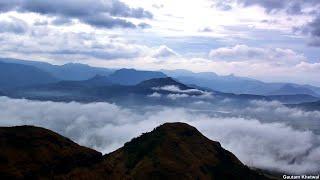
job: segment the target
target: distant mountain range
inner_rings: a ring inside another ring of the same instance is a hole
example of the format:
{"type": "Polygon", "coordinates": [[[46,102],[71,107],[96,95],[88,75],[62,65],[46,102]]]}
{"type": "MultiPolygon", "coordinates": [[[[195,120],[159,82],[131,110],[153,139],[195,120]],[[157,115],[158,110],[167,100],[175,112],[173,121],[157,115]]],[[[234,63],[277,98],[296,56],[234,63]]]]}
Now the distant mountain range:
{"type": "Polygon", "coordinates": [[[35,61],[29,61],[16,59],[4,58],[0,58],[0,62],[4,62],[8,63],[19,64],[36,67],[37,68],[48,73],[49,73],[56,78],[60,80],[72,80],[77,81],[90,79],[96,75],[108,76],[115,70],[104,68],[92,67],[84,64],[74,63],[69,63],[64,65],[58,66],[60,65],[53,65],[48,63],[35,61]]]}
{"type": "Polygon", "coordinates": [[[135,85],[143,81],[156,78],[163,78],[167,77],[164,73],[160,72],[152,71],[138,71],[134,69],[120,69],[109,75],[108,78],[110,81],[116,84],[125,85],[135,85]]]}
{"type": "Polygon", "coordinates": [[[0,89],[3,89],[17,87],[21,87],[31,85],[45,84],[57,82],[59,80],[50,74],[35,67],[20,64],[6,63],[0,62],[0,89]]]}
{"type": "Polygon", "coordinates": [[[143,81],[135,85],[126,85],[116,84],[110,81],[108,77],[100,76],[96,76],[88,80],[80,81],[62,81],[55,83],[46,84],[15,88],[2,92],[7,96],[14,98],[24,98],[38,100],[63,101],[64,102],[74,101],[85,102],[94,102],[101,101],[117,103],[123,103],[127,105],[132,104],[159,104],[157,105],[187,104],[199,100],[199,98],[206,101],[211,101],[214,96],[215,100],[232,99],[241,102],[247,102],[250,100],[262,100],[269,101],[276,100],[285,103],[294,104],[292,103],[313,102],[319,100],[319,98],[308,95],[277,95],[267,96],[244,94],[239,95],[235,94],[209,90],[188,86],[169,77],[163,78],[157,78],[143,81]]]}
{"type": "MultiPolygon", "coordinates": [[[[150,89],[159,87],[172,86],[179,88],[177,89],[184,91],[182,90],[195,89],[190,87],[189,87],[186,85],[179,82],[175,80],[170,77],[166,77],[168,78],[156,78],[147,80],[142,82],[137,85],[138,87],[150,89]]],[[[165,91],[165,89],[159,89],[159,91],[165,91]]],[[[171,91],[169,90],[167,89],[167,91],[171,91]]]]}
{"type": "Polygon", "coordinates": [[[202,87],[204,87],[223,92],[238,94],[244,94],[267,95],[287,95],[302,94],[306,94],[318,97],[320,96],[320,87],[318,87],[307,85],[301,85],[289,83],[267,83],[253,79],[249,78],[239,77],[233,75],[225,76],[220,76],[214,73],[209,72],[199,73],[194,73],[190,71],[184,70],[162,70],[165,74],[178,80],[183,83],[188,84],[196,85],[202,87]]]}
{"type": "Polygon", "coordinates": [[[306,87],[292,84],[284,84],[282,87],[276,90],[269,93],[267,94],[272,95],[284,95],[282,94],[289,95],[302,94],[306,94],[318,97],[320,95],[318,94],[312,90],[306,87]]]}
{"type": "Polygon", "coordinates": [[[108,179],[112,180],[117,179],[199,179],[207,180],[212,179],[255,179],[264,180],[271,179],[263,174],[251,169],[243,164],[235,155],[221,147],[219,142],[212,141],[204,136],[195,128],[183,123],[167,123],[156,128],[151,132],[145,133],[139,137],[133,139],[121,148],[109,154],[102,156],[102,154],[94,150],[81,146],[62,136],[49,130],[32,126],[4,127],[0,128],[0,179],[108,179]]]}
{"type": "MultiPolygon", "coordinates": [[[[98,101],[117,102],[126,102],[131,99],[135,103],[139,103],[140,100],[143,103],[148,103],[148,101],[153,101],[158,99],[148,98],[146,97],[155,93],[161,93],[162,95],[166,95],[171,93],[178,94],[198,95],[198,92],[194,92],[192,91],[194,89],[178,82],[169,77],[165,78],[158,78],[144,81],[136,85],[125,85],[115,84],[109,81],[108,77],[101,76],[97,76],[91,79],[83,81],[62,81],[55,83],[11,89],[10,91],[5,92],[6,95],[15,98],[24,98],[41,100],[64,101],[69,101],[92,102],[98,101]],[[171,86],[179,89],[177,92],[173,92],[169,89],[160,89],[166,86],[171,86]],[[187,89],[191,90],[190,92],[184,92],[182,91],[187,89]]],[[[160,103],[167,103],[166,99],[161,99],[160,103]]]]}
{"type": "Polygon", "coordinates": [[[45,100],[68,101],[72,100],[89,102],[94,101],[103,101],[125,99],[131,99],[125,97],[138,97],[151,95],[156,96],[163,94],[172,94],[177,97],[198,96],[202,93],[212,93],[223,98],[230,98],[246,100],[278,100],[284,103],[296,103],[313,102],[319,100],[319,96],[320,88],[308,85],[301,85],[286,83],[267,83],[248,78],[238,77],[232,75],[228,76],[220,76],[214,73],[207,72],[201,73],[195,73],[185,70],[175,70],[171,71],[165,70],[159,71],[143,71],[132,69],[122,69],[116,70],[92,67],[87,65],[79,64],[69,64],[58,66],[40,62],[11,59],[0,59],[0,90],[3,94],[11,97],[36,99],[45,100]],[[147,84],[154,87],[145,87],[147,84]],[[171,89],[171,93],[167,88],[171,89]]]}

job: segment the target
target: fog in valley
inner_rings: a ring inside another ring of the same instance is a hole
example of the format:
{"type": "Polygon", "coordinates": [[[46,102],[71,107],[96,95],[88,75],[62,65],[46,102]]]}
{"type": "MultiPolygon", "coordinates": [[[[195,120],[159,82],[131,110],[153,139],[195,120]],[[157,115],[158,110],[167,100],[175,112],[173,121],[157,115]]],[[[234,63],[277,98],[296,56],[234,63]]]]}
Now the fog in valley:
{"type": "MultiPolygon", "coordinates": [[[[209,101],[204,98],[200,98],[189,104],[183,104],[179,106],[157,106],[147,105],[127,106],[112,104],[104,102],[83,104],[76,102],[62,103],[64,102],[34,101],[23,99],[12,99],[5,97],[0,97],[0,119],[0,126],[31,125],[45,127],[69,138],[82,145],[93,148],[104,153],[112,152],[133,138],[151,130],[161,124],[168,122],[185,122],[195,127],[211,140],[219,141],[224,148],[232,152],[243,162],[249,166],[264,169],[293,173],[311,173],[320,171],[320,137],[316,123],[320,117],[320,111],[305,111],[289,108],[278,102],[252,101],[240,108],[234,108],[233,99],[216,100],[211,96],[209,101]]],[[[179,101],[182,97],[173,98],[168,96],[173,101],[179,101]]],[[[154,95],[145,98],[160,98],[154,95]]]]}

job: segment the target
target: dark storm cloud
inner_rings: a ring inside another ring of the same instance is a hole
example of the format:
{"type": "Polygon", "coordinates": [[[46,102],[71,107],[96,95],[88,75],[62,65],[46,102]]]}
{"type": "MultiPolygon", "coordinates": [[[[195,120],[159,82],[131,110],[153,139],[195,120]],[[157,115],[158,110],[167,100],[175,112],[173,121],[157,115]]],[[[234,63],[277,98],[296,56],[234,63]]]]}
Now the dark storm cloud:
{"type": "Polygon", "coordinates": [[[110,7],[110,14],[116,16],[128,17],[141,18],[150,18],[150,20],[153,16],[150,12],[146,11],[142,8],[138,8],[134,9],[129,8],[128,6],[123,3],[119,1],[113,1],[113,5],[111,9],[110,7]]]}
{"type": "Polygon", "coordinates": [[[296,32],[301,32],[310,36],[309,45],[316,46],[320,46],[320,14],[318,9],[320,6],[320,1],[318,0],[235,0],[236,2],[244,7],[255,6],[259,6],[264,8],[267,13],[275,13],[281,11],[283,11],[290,15],[300,15],[302,14],[314,16],[314,18],[311,22],[306,24],[305,26],[292,28],[294,29],[292,30],[296,32]]]}
{"type": "Polygon", "coordinates": [[[295,4],[291,4],[287,9],[286,11],[288,14],[292,14],[295,15],[293,14],[299,15],[297,14],[302,14],[302,9],[301,4],[297,3],[293,3],[295,4]]]}
{"type": "Polygon", "coordinates": [[[285,8],[287,2],[286,1],[286,0],[254,0],[237,0],[239,1],[237,2],[246,7],[249,6],[258,5],[265,8],[267,10],[265,11],[271,12],[273,10],[277,10],[285,8]]]}
{"type": "Polygon", "coordinates": [[[57,16],[67,18],[76,18],[83,22],[87,23],[94,26],[109,28],[118,27],[131,28],[135,28],[136,26],[124,20],[119,19],[119,17],[143,18],[147,18],[151,19],[153,16],[151,13],[141,8],[131,8],[127,5],[120,1],[116,0],[110,0],[106,1],[100,0],[95,1],[85,0],[57,0],[53,1],[33,0],[24,1],[22,0],[3,0],[0,4],[0,11],[4,12],[12,10],[15,10],[23,12],[33,12],[45,15],[53,16],[57,16]],[[93,17],[97,17],[96,21],[93,17]]]}
{"type": "Polygon", "coordinates": [[[73,17],[78,17],[92,15],[96,14],[105,13],[109,14],[113,16],[122,17],[145,18],[152,18],[152,14],[149,12],[141,8],[131,8],[125,4],[117,0],[102,1],[102,0],[95,1],[85,0],[58,0],[54,1],[32,0],[27,1],[23,1],[19,6],[20,10],[35,12],[43,14],[52,14],[56,15],[56,14],[73,17]]]}
{"type": "Polygon", "coordinates": [[[128,21],[122,19],[116,18],[110,17],[112,16],[104,15],[100,15],[96,16],[88,16],[82,19],[82,21],[86,23],[97,27],[108,28],[122,27],[125,28],[136,28],[136,26],[132,23],[128,21]]]}
{"type": "Polygon", "coordinates": [[[318,37],[320,37],[320,14],[310,23],[309,24],[310,32],[313,36],[318,37]]]}
{"type": "Polygon", "coordinates": [[[303,31],[308,33],[311,37],[311,39],[309,43],[309,45],[314,46],[320,46],[320,14],[318,14],[318,15],[312,22],[308,23],[306,27],[303,30],[303,31]]]}
{"type": "Polygon", "coordinates": [[[293,32],[300,34],[308,35],[310,38],[308,44],[308,45],[313,46],[320,46],[320,14],[319,14],[315,16],[313,20],[306,24],[302,26],[298,26],[293,28],[293,32]]]}

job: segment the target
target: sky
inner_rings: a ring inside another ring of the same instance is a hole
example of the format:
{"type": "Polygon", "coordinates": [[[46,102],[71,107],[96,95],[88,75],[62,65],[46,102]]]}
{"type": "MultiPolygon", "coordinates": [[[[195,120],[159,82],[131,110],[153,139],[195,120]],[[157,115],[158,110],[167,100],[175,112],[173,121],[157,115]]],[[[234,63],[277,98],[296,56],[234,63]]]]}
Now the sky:
{"type": "Polygon", "coordinates": [[[190,0],[186,1],[178,0],[59,0],[52,1],[34,0],[0,0],[0,57],[6,57],[42,61],[55,64],[74,63],[83,63],[95,66],[114,68],[130,68],[156,70],[163,69],[187,69],[196,72],[215,72],[221,75],[234,74],[238,76],[250,77],[269,82],[290,82],[320,86],[320,22],[320,0],[190,0]]]}

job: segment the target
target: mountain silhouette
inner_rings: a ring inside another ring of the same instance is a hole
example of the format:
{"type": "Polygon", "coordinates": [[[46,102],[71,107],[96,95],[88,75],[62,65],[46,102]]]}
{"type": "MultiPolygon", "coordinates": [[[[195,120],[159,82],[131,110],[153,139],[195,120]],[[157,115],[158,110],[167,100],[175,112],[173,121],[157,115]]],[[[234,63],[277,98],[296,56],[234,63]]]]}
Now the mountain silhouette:
{"type": "Polygon", "coordinates": [[[311,90],[305,87],[295,86],[291,84],[285,84],[285,85],[278,89],[269,93],[269,95],[293,95],[302,94],[311,95],[316,97],[319,96],[318,94],[311,90]]]}
{"type": "Polygon", "coordinates": [[[88,80],[82,81],[63,81],[56,83],[19,88],[10,91],[8,94],[11,97],[18,98],[22,97],[32,99],[46,100],[69,101],[92,101],[99,100],[106,101],[111,99],[116,100],[130,96],[135,97],[144,97],[157,91],[151,88],[165,86],[174,85],[184,90],[187,89],[193,89],[189,87],[176,81],[171,78],[159,78],[147,80],[140,83],[136,85],[121,85],[111,82],[110,79],[104,76],[98,75],[88,80]]]}
{"type": "Polygon", "coordinates": [[[294,84],[292,83],[269,83],[250,78],[243,77],[239,77],[231,74],[226,76],[218,75],[211,72],[207,72],[195,73],[191,71],[183,70],[160,70],[167,75],[174,78],[187,85],[191,84],[210,89],[218,91],[227,93],[242,94],[267,95],[287,95],[302,94],[306,94],[318,97],[320,96],[320,88],[315,86],[294,84]],[[286,86],[290,86],[290,88],[286,88],[286,86]]]}
{"type": "Polygon", "coordinates": [[[88,79],[93,77],[98,74],[103,76],[107,76],[113,72],[115,70],[105,68],[97,67],[93,67],[85,64],[75,63],[69,63],[62,65],[53,65],[49,63],[36,61],[23,60],[8,58],[0,58],[1,63],[2,62],[18,64],[31,66],[34,67],[51,74],[51,75],[60,80],[75,81],[87,80],[88,79]]]}
{"type": "Polygon", "coordinates": [[[164,73],[155,71],[140,71],[133,69],[120,69],[109,75],[108,78],[111,81],[116,84],[125,85],[135,85],[143,81],[156,78],[163,78],[167,77],[164,73]]]}
{"type": "Polygon", "coordinates": [[[56,82],[58,81],[57,79],[48,73],[41,70],[37,68],[31,66],[18,64],[10,63],[6,63],[0,62],[0,89],[28,86],[32,85],[45,84],[56,82]]]}
{"type": "Polygon", "coordinates": [[[0,58],[0,62],[31,66],[49,74],[57,79],[65,81],[83,81],[92,78],[96,75],[107,76],[111,75],[110,79],[114,84],[129,85],[135,85],[145,80],[156,78],[163,78],[169,76],[189,86],[191,85],[221,92],[238,94],[269,95],[282,95],[305,94],[313,96],[320,97],[320,88],[315,86],[307,85],[302,85],[290,83],[269,83],[260,81],[255,79],[230,75],[224,76],[218,75],[213,72],[205,72],[195,73],[191,71],[181,69],[175,70],[147,71],[139,71],[132,69],[122,69],[118,70],[99,67],[93,67],[85,64],[75,63],[69,63],[62,65],[53,65],[49,63],[36,61],[23,60],[8,58],[0,58]],[[294,87],[285,91],[277,92],[287,85],[294,87]],[[297,94],[297,88],[300,89],[297,94]]]}
{"type": "Polygon", "coordinates": [[[105,76],[99,75],[97,75],[87,80],[79,81],[61,81],[55,84],[50,84],[57,87],[59,87],[62,89],[65,87],[73,87],[84,88],[88,87],[92,88],[96,87],[107,86],[113,85],[113,83],[105,76]]]}
{"type": "Polygon", "coordinates": [[[68,139],[49,130],[37,127],[29,126],[22,126],[18,127],[0,127],[0,179],[39,179],[48,178],[52,176],[56,176],[67,173],[75,168],[83,167],[87,167],[101,160],[102,154],[94,150],[80,146],[68,139]]]}
{"type": "Polygon", "coordinates": [[[156,128],[152,131],[133,139],[121,148],[109,154],[103,156],[98,152],[78,145],[70,140],[51,131],[42,128],[27,126],[0,128],[0,179],[6,179],[95,179],[202,179],[268,179],[266,176],[249,168],[242,163],[230,152],[222,148],[219,142],[212,141],[201,134],[196,128],[184,123],[166,123],[156,128]]]}
{"type": "Polygon", "coordinates": [[[169,86],[171,86],[169,85],[178,87],[183,90],[187,89],[191,89],[190,87],[186,86],[186,85],[179,82],[170,77],[165,77],[167,78],[156,78],[147,80],[142,82],[137,85],[138,87],[149,88],[158,87],[169,86]]]}
{"type": "Polygon", "coordinates": [[[119,177],[137,179],[267,179],[267,178],[243,165],[233,154],[221,147],[220,143],[212,141],[201,134],[196,128],[184,123],[167,123],[156,128],[151,133],[146,133],[139,137],[132,140],[124,145],[124,147],[106,156],[104,162],[116,170],[111,173],[112,178],[119,177]]]}

